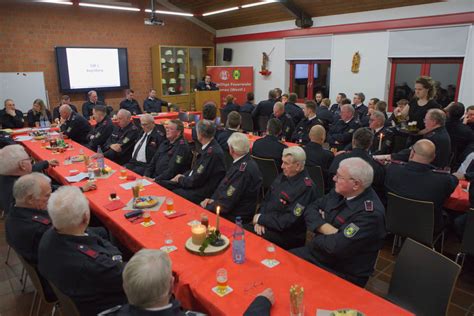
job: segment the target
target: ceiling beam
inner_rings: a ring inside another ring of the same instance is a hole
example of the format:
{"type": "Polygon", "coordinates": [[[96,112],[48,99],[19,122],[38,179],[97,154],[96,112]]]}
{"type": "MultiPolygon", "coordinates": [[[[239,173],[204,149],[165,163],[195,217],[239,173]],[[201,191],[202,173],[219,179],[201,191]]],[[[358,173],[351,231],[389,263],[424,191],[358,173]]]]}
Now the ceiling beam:
{"type": "Polygon", "coordinates": [[[296,4],[295,4],[293,0],[279,0],[275,2],[281,3],[294,18],[298,19],[307,18],[311,18],[311,16],[304,11],[296,4]]]}

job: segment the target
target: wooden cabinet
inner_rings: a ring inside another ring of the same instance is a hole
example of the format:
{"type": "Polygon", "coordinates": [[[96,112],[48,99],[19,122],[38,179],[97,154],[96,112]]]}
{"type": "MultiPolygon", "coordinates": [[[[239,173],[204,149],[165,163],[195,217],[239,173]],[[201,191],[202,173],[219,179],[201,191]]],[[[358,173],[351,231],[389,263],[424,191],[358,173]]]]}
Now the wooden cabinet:
{"type": "Polygon", "coordinates": [[[159,98],[176,105],[181,109],[186,110],[193,110],[194,106],[194,86],[203,78],[206,73],[206,66],[211,66],[215,65],[215,55],[213,47],[200,47],[178,46],[157,45],[152,47],[152,64],[153,86],[156,90],[159,98]]]}

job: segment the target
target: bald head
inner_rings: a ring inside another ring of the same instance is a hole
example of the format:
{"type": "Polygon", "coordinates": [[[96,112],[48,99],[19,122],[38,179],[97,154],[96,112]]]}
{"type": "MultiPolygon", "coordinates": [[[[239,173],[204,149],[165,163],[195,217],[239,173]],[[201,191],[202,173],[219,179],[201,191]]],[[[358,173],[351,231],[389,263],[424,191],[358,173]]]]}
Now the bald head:
{"type": "Polygon", "coordinates": [[[410,161],[412,161],[424,164],[430,164],[435,158],[435,152],[436,148],[434,144],[434,143],[429,140],[425,139],[424,139],[417,141],[412,147],[412,149],[410,155],[410,161]]]}
{"type": "Polygon", "coordinates": [[[322,145],[324,143],[326,136],[326,132],[323,126],[319,125],[316,125],[312,127],[309,133],[309,137],[311,141],[312,142],[317,143],[322,145]]]}

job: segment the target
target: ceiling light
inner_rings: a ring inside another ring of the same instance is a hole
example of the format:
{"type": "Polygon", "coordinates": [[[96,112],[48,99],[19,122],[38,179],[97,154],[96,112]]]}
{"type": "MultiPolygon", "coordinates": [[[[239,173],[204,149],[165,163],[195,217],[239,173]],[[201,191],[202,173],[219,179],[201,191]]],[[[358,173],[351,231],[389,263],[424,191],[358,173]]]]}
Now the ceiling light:
{"type": "Polygon", "coordinates": [[[260,2],[252,3],[240,6],[242,7],[240,8],[247,8],[263,5],[273,3],[273,1],[267,1],[263,2],[260,2]]]}
{"type": "Polygon", "coordinates": [[[54,0],[40,0],[36,2],[43,3],[49,3],[58,4],[69,5],[73,5],[73,2],[68,1],[54,0]]]}
{"type": "Polygon", "coordinates": [[[237,10],[240,8],[237,6],[235,7],[233,7],[220,10],[209,12],[202,14],[202,16],[208,16],[217,14],[231,11],[237,10]]]}
{"type": "MultiPolygon", "coordinates": [[[[155,10],[154,13],[166,14],[171,15],[188,16],[193,17],[191,16],[195,16],[194,15],[190,13],[181,12],[171,11],[155,10]]],[[[149,9],[146,9],[145,12],[149,13],[153,12],[149,9]]]]}
{"type": "Polygon", "coordinates": [[[138,8],[130,7],[118,6],[106,5],[90,3],[85,3],[81,2],[80,4],[79,2],[79,6],[90,7],[98,8],[111,9],[118,10],[133,11],[138,12],[141,10],[138,8]]]}

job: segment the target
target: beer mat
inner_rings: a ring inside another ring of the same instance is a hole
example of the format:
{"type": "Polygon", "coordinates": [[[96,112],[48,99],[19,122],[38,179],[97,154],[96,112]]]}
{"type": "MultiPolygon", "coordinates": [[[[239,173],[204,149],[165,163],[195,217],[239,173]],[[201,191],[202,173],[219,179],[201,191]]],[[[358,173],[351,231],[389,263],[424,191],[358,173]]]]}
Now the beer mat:
{"type": "Polygon", "coordinates": [[[166,215],[164,216],[170,216],[176,213],[176,211],[174,210],[165,210],[162,212],[166,215]]]}
{"type": "Polygon", "coordinates": [[[149,227],[155,225],[155,223],[152,219],[151,221],[146,223],[147,222],[142,221],[144,222],[141,222],[141,225],[145,227],[149,227]]]}
{"type": "MultiPolygon", "coordinates": [[[[137,185],[137,181],[131,181],[133,182],[129,182],[121,184],[120,185],[123,189],[128,190],[133,189],[131,188],[137,185]]],[[[152,184],[151,182],[145,179],[141,179],[142,183],[142,184],[144,187],[152,184]]]]}
{"type": "Polygon", "coordinates": [[[113,200],[112,202],[108,203],[105,205],[103,206],[109,211],[115,211],[115,210],[123,208],[125,205],[124,203],[119,200],[113,200]]]}
{"type": "Polygon", "coordinates": [[[265,259],[261,261],[262,264],[269,268],[271,268],[275,267],[281,263],[278,260],[274,259],[265,259]]]}
{"type": "MultiPolygon", "coordinates": [[[[165,201],[166,197],[154,196],[152,197],[158,200],[158,203],[154,206],[150,208],[145,208],[142,210],[151,211],[158,211],[165,201]]],[[[127,211],[135,210],[138,208],[133,207],[133,199],[134,201],[133,197],[125,206],[122,210],[127,211]]]]}
{"type": "Polygon", "coordinates": [[[101,176],[95,176],[95,179],[107,179],[113,175],[116,171],[117,170],[112,170],[106,174],[101,174],[101,176]]]}
{"type": "Polygon", "coordinates": [[[167,253],[170,253],[177,250],[177,247],[173,245],[169,246],[163,246],[159,249],[167,253]]]}
{"type": "Polygon", "coordinates": [[[365,314],[357,310],[351,309],[327,310],[319,309],[318,309],[316,311],[316,316],[331,316],[348,315],[361,316],[365,316],[365,314]]]}
{"type": "Polygon", "coordinates": [[[190,221],[186,224],[188,225],[191,226],[199,225],[201,222],[195,219],[190,221]]]}
{"type": "Polygon", "coordinates": [[[186,215],[186,213],[184,212],[179,211],[175,211],[175,212],[169,215],[164,214],[166,218],[171,219],[179,217],[186,215]]]}
{"type": "Polygon", "coordinates": [[[233,289],[229,286],[227,286],[225,291],[224,292],[220,292],[218,289],[218,286],[216,286],[212,288],[212,291],[218,295],[218,296],[223,297],[227,295],[233,291],[233,289]]]}

